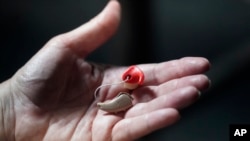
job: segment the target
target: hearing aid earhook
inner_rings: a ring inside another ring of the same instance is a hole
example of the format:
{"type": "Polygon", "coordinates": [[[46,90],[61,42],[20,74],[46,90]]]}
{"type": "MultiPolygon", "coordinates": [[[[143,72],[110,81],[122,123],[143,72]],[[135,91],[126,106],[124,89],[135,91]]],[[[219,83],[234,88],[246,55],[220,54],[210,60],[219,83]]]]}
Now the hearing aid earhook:
{"type": "Polygon", "coordinates": [[[98,90],[102,88],[103,87],[114,85],[118,85],[124,83],[127,79],[124,80],[116,83],[107,84],[99,85],[101,86],[97,87],[94,93],[94,96],[96,100],[97,98],[97,94],[98,90]]]}

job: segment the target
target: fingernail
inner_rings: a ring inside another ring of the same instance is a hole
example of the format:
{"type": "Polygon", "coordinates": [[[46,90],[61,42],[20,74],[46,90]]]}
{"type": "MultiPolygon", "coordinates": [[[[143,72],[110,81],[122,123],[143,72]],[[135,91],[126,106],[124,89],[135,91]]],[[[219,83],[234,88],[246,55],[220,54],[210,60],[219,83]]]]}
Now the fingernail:
{"type": "Polygon", "coordinates": [[[198,90],[197,94],[198,92],[198,98],[200,98],[202,94],[202,92],[198,90]]]}
{"type": "Polygon", "coordinates": [[[211,80],[209,78],[208,80],[208,88],[210,88],[212,84],[211,80]]]}

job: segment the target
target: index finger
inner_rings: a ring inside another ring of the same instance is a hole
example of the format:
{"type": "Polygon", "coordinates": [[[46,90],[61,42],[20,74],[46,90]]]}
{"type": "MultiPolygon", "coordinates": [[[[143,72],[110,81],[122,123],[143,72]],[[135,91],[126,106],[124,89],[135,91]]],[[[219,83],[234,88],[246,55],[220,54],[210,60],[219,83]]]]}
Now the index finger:
{"type": "Polygon", "coordinates": [[[168,81],[174,79],[190,75],[198,74],[206,72],[210,67],[210,63],[209,62],[206,58],[198,57],[186,57],[179,59],[160,63],[158,64],[146,64],[138,65],[139,68],[143,71],[145,76],[144,85],[158,85],[160,84],[168,81]]]}

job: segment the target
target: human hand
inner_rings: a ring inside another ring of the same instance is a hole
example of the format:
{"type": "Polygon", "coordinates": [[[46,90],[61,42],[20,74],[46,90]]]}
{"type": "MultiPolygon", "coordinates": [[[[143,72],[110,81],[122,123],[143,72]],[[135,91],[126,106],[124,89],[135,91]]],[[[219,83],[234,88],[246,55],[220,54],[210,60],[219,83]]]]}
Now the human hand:
{"type": "Polygon", "coordinates": [[[104,101],[114,97],[121,91],[127,91],[120,85],[115,85],[108,87],[104,87],[100,89],[98,98],[94,100],[94,92],[97,87],[103,84],[108,84],[121,81],[121,76],[127,67],[111,66],[91,63],[84,60],[86,56],[112,36],[118,26],[120,17],[120,7],[117,1],[111,0],[102,13],[89,22],[78,28],[70,32],[58,36],[52,39],[26,64],[10,79],[1,84],[0,89],[0,109],[1,107],[0,139],[7,140],[25,140],[34,141],[43,140],[59,141],[68,140],[101,141],[105,140],[110,141],[135,140],[158,129],[169,126],[179,119],[179,114],[178,110],[192,104],[199,96],[199,92],[207,88],[209,84],[208,78],[203,73],[209,69],[209,63],[206,59],[197,57],[189,57],[156,64],[143,64],[137,65],[144,73],[145,77],[144,84],[136,89],[132,93],[134,106],[126,111],[114,114],[110,114],[98,109],[97,102],[104,101]]]}

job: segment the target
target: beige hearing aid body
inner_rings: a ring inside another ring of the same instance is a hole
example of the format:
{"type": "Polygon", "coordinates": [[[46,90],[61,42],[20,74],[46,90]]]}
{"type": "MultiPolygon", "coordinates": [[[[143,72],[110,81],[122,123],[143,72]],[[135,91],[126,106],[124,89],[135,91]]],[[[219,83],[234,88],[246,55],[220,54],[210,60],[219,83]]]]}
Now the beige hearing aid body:
{"type": "Polygon", "coordinates": [[[122,92],[118,94],[114,99],[103,102],[101,102],[97,103],[97,106],[102,110],[109,112],[115,113],[119,112],[124,111],[129,108],[133,105],[132,102],[133,99],[131,95],[125,92],[122,92]]]}

